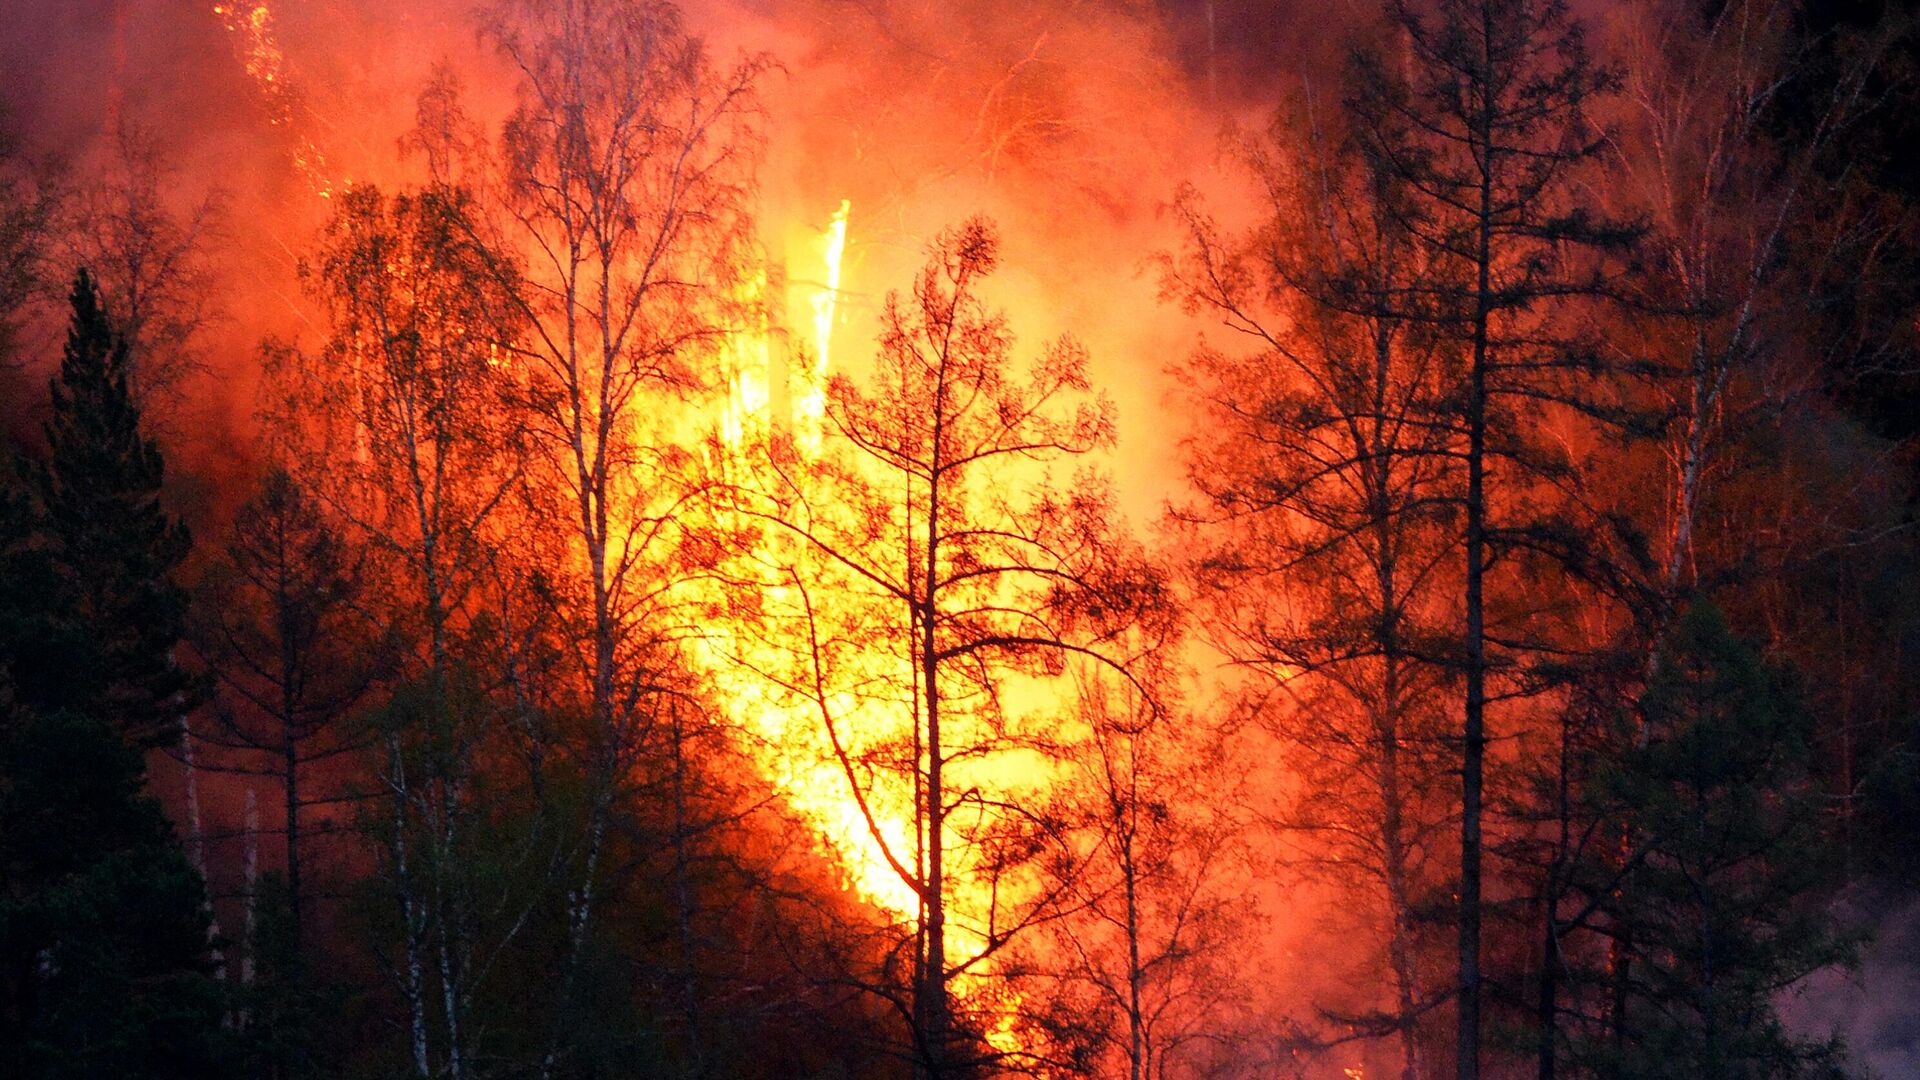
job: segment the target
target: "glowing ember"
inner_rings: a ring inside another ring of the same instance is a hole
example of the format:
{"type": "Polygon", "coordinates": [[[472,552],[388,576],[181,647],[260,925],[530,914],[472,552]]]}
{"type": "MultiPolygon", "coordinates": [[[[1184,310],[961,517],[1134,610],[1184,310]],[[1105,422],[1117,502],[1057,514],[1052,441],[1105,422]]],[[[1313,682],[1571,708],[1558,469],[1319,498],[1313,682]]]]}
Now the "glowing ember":
{"type": "Polygon", "coordinates": [[[275,36],[273,12],[266,2],[215,4],[212,9],[229,33],[235,36],[244,68],[259,90],[271,125],[288,130],[294,141],[291,151],[292,164],[314,193],[322,198],[330,198],[336,188],[325,155],[311,138],[297,130],[295,120],[300,101],[289,77],[287,62],[275,36]]]}

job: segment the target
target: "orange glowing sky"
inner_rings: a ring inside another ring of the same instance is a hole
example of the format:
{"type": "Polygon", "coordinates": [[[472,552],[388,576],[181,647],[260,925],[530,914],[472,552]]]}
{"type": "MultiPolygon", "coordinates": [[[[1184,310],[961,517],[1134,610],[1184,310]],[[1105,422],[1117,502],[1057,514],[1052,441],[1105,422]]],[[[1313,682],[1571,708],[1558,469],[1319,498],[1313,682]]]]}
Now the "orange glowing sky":
{"type": "MultiPolygon", "coordinates": [[[[762,86],[767,144],[759,172],[761,245],[790,286],[782,315],[834,369],[857,372],[871,354],[883,294],[909,285],[931,235],[974,213],[994,217],[1003,237],[1002,269],[984,289],[989,304],[1007,309],[1023,357],[1064,332],[1088,346],[1094,383],[1118,405],[1119,445],[1104,462],[1134,527],[1148,532],[1180,485],[1179,426],[1165,410],[1166,368],[1186,355],[1204,328],[1160,298],[1152,259],[1177,241],[1163,207],[1185,183],[1233,200],[1239,181],[1225,162],[1223,124],[1259,127],[1267,106],[1223,92],[1221,70],[1194,62],[1177,7],[1012,0],[981,4],[852,0],[732,0],[686,8],[716,58],[766,51],[780,63],[762,86]]],[[[103,83],[135,120],[161,135],[180,168],[182,202],[217,189],[227,206],[217,259],[230,319],[217,329],[211,377],[199,388],[181,457],[216,479],[247,454],[256,380],[254,350],[263,334],[301,339],[316,330],[295,273],[334,192],[350,183],[402,184],[418,175],[398,144],[414,120],[414,97],[439,66],[456,71],[473,118],[492,129],[511,105],[513,74],[475,37],[464,0],[389,3],[355,0],[126,0],[108,5],[34,4],[17,37],[34,58],[0,80],[38,135],[82,160],[105,142],[103,83]]],[[[803,739],[793,760],[769,765],[850,862],[850,874],[867,897],[902,915],[912,901],[864,842],[841,793],[815,790],[833,779],[803,739]]],[[[736,380],[735,398],[757,408],[773,391],[736,380]]],[[[792,718],[759,714],[768,738],[792,718]]]]}

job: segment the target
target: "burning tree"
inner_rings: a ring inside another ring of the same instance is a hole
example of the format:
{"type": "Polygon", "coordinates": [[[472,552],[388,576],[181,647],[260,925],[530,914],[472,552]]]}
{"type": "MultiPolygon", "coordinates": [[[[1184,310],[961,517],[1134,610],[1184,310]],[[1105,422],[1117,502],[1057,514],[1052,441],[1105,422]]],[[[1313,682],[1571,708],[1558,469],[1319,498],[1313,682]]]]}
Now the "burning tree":
{"type": "Polygon", "coordinates": [[[1247,792],[1237,776],[1228,731],[1177,707],[1160,679],[1148,684],[1158,700],[1146,698],[1134,684],[1082,665],[1077,717],[1087,728],[1068,750],[1052,790],[1077,835],[1076,858],[1059,866],[1067,875],[1061,913],[1004,965],[1019,988],[1031,1035],[1051,1067],[1077,1075],[1149,1078],[1238,1075],[1256,1068],[1248,1031],[1247,988],[1230,946],[1249,926],[1237,813],[1247,792]]]}
{"type": "Polygon", "coordinates": [[[875,369],[866,387],[837,375],[829,388],[825,448],[803,473],[790,440],[776,439],[766,463],[773,490],[747,500],[747,512],[795,541],[779,589],[766,591],[758,617],[774,637],[798,643],[791,663],[766,669],[804,717],[820,724],[873,851],[904,892],[896,907],[911,923],[892,951],[892,968],[864,985],[891,1000],[910,1028],[916,1075],[967,1076],[1010,1050],[1006,989],[989,983],[996,954],[1057,911],[1068,880],[1067,817],[1048,801],[1047,784],[1066,737],[1043,696],[1076,657],[1124,674],[1138,658],[1135,630],[1166,618],[1166,594],[1158,576],[1117,538],[1105,483],[1085,473],[1063,488],[1050,470],[1111,443],[1113,416],[1105,400],[1086,401],[1085,351],[1069,338],[1055,341],[1022,373],[1012,363],[1013,336],[980,297],[981,283],[998,264],[998,238],[991,225],[976,219],[938,236],[909,296],[891,295],[885,307],[875,369]]]}

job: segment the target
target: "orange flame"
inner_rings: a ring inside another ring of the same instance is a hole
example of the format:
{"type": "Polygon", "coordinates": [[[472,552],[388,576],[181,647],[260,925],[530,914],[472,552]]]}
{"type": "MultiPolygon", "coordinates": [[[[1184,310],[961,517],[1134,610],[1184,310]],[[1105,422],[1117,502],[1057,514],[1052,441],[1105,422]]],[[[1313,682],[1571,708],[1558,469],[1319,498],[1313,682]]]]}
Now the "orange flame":
{"type": "MultiPolygon", "coordinates": [[[[816,700],[793,701],[753,671],[778,669],[784,644],[761,639],[767,625],[805,626],[810,602],[793,582],[775,577],[760,583],[760,606],[749,624],[731,628],[723,616],[711,629],[709,665],[755,750],[756,763],[836,864],[849,890],[893,919],[909,924],[921,915],[921,899],[887,855],[913,866],[919,845],[916,789],[910,776],[880,774],[864,778],[856,796],[816,700]]],[[[805,243],[787,265],[787,308],[797,321],[811,321],[811,341],[787,339],[786,387],[774,386],[772,357],[782,341],[765,316],[748,316],[748,332],[734,341],[720,428],[727,451],[742,455],[752,433],[769,434],[786,424],[803,476],[824,452],[827,389],[848,239],[850,201],[843,198],[823,229],[805,243]],[[784,400],[786,416],[773,415],[784,400]]],[[[866,690],[828,690],[825,708],[835,714],[842,750],[853,760],[879,741],[905,735],[917,720],[909,710],[875,701],[866,690]]],[[[954,993],[965,998],[987,987],[992,963],[966,964],[989,947],[978,926],[1001,895],[972,895],[957,887],[944,900],[959,917],[949,922],[949,960],[970,969],[955,980],[954,993]]],[[[1054,780],[1050,766],[1012,753],[951,767],[993,772],[996,783],[1044,787],[1054,780]]],[[[983,1035],[1001,1052],[1016,1052],[1024,1041],[1017,1017],[1018,996],[1004,991],[983,1035]]],[[[804,574],[808,552],[775,534],[754,557],[763,567],[804,574]]],[[[864,676],[904,685],[915,682],[910,659],[878,654],[863,658],[864,676]]],[[[759,270],[736,286],[735,301],[764,300],[769,276],[759,270]]],[[[949,853],[964,846],[949,836],[949,853]]]]}
{"type": "Polygon", "coordinates": [[[804,376],[793,400],[792,419],[795,433],[804,450],[815,453],[819,452],[825,405],[824,388],[831,355],[831,340],[842,277],[842,267],[847,235],[850,200],[843,199],[820,239],[825,273],[823,285],[808,299],[813,318],[814,344],[811,367],[804,376]]]}
{"type": "MultiPolygon", "coordinates": [[[[785,796],[789,807],[813,828],[858,897],[899,919],[914,918],[919,897],[890,867],[852,795],[817,714],[771,698],[766,685],[742,669],[777,663],[772,649],[742,630],[715,629],[711,665],[758,750],[758,765],[785,796]]],[[[827,374],[847,237],[850,201],[843,199],[826,226],[788,266],[788,308],[811,315],[811,341],[793,350],[785,367],[787,416],[775,417],[774,358],[777,341],[768,307],[768,273],[753,271],[734,288],[734,301],[747,312],[730,346],[727,394],[720,420],[722,440],[730,452],[742,453],[750,437],[788,423],[803,459],[817,458],[821,448],[827,374]]],[[[900,853],[913,850],[913,806],[899,793],[869,792],[869,806],[887,846],[900,853]]],[[[772,580],[764,585],[769,608],[791,612],[800,605],[791,586],[772,580]]],[[[776,564],[793,553],[761,552],[769,564],[776,564]]]]}

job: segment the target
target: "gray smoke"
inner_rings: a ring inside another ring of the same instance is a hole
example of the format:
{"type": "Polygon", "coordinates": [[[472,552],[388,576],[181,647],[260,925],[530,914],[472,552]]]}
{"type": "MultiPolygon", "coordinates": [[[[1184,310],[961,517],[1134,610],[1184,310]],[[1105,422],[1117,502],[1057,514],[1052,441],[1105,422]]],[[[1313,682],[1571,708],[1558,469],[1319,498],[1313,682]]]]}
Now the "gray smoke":
{"type": "Polygon", "coordinates": [[[1900,1080],[1920,1076],[1920,982],[1920,900],[1904,897],[1853,901],[1842,906],[1842,922],[1871,932],[1855,971],[1824,970],[1786,993],[1781,1003],[1782,1016],[1792,1029],[1811,1038],[1838,1035],[1846,1041],[1854,1068],[1878,1080],[1900,1080]]]}

